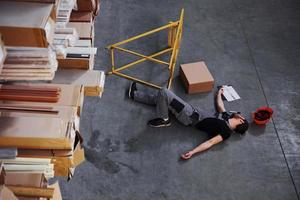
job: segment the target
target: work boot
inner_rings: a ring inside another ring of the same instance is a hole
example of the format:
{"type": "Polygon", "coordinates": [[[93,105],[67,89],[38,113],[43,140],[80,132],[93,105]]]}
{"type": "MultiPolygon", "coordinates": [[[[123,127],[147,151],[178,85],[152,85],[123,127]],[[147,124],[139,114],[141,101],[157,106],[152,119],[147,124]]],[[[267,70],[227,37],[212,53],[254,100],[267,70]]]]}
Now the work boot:
{"type": "Polygon", "coordinates": [[[165,119],[160,118],[157,118],[153,119],[149,121],[148,120],[148,125],[152,127],[158,127],[156,128],[161,127],[166,127],[171,125],[171,123],[170,119],[165,120],[165,119]]]}
{"type": "Polygon", "coordinates": [[[137,91],[136,82],[132,82],[130,85],[129,89],[128,90],[128,97],[133,100],[134,100],[134,92],[137,91]]]}

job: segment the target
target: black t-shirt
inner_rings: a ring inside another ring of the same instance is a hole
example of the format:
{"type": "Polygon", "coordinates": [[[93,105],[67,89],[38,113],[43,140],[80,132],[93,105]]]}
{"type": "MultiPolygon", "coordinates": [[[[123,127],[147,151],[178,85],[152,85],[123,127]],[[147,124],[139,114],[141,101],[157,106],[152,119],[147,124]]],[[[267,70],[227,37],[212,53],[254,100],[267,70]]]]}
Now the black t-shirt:
{"type": "Polygon", "coordinates": [[[228,120],[227,116],[225,117],[224,118],[222,114],[222,118],[224,119],[212,118],[205,118],[197,123],[195,126],[196,128],[209,134],[210,138],[217,136],[219,133],[224,141],[225,140],[228,139],[231,135],[232,131],[229,126],[228,126],[226,121],[228,120]]]}

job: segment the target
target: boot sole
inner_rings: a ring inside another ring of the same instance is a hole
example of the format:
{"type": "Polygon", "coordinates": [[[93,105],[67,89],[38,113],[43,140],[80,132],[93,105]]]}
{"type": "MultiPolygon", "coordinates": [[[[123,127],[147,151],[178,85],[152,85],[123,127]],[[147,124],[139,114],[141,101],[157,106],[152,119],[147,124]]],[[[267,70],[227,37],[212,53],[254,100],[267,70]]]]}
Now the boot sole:
{"type": "Polygon", "coordinates": [[[170,123],[166,124],[156,125],[147,124],[151,127],[157,128],[164,127],[168,127],[172,124],[170,123]]]}

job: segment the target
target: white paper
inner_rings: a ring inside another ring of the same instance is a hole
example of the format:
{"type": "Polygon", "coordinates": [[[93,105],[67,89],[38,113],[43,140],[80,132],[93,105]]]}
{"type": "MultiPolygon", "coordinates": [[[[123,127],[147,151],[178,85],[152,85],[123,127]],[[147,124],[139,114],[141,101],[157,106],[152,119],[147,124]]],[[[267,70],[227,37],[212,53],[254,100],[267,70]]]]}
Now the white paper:
{"type": "Polygon", "coordinates": [[[223,86],[224,92],[223,94],[227,101],[230,101],[228,102],[240,99],[240,97],[232,86],[225,86],[227,85],[223,86]]]}

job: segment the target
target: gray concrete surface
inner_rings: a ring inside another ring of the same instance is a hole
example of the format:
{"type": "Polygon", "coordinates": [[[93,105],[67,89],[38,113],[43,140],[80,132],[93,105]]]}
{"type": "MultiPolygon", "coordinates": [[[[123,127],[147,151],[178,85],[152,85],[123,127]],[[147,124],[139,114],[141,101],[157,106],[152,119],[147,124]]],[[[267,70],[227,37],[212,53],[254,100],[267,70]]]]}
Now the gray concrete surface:
{"type": "MultiPolygon", "coordinates": [[[[103,47],[177,19],[181,8],[185,8],[185,17],[183,39],[177,64],[193,62],[202,59],[206,62],[218,85],[223,84],[232,84],[241,96],[241,100],[225,104],[229,110],[241,110],[250,120],[250,113],[260,106],[268,105],[275,109],[274,119],[265,127],[260,127],[253,124],[245,137],[233,136],[227,141],[185,162],[179,160],[180,154],[206,140],[206,134],[182,125],[173,120],[172,127],[157,129],[147,127],[146,122],[154,116],[154,108],[132,102],[124,95],[130,81],[114,76],[106,77],[105,91],[102,99],[86,98],[82,117],[81,130],[85,140],[86,162],[77,168],[74,178],[69,182],[62,180],[61,185],[64,199],[100,200],[153,200],[165,199],[172,200],[294,200],[299,200],[300,184],[300,72],[300,2],[296,0],[232,0],[228,1],[218,0],[166,0],[162,1],[130,0],[101,0],[101,9],[95,25],[96,34],[95,46],[99,47],[95,68],[107,71],[111,67],[108,51],[103,47]]],[[[172,90],[193,105],[213,108],[213,92],[187,96],[178,77],[175,77],[172,90]]],[[[127,72],[158,83],[163,83],[166,72],[159,66],[149,62],[127,72]]],[[[138,43],[133,43],[128,46],[141,52],[150,53],[163,47],[162,43],[166,38],[162,33],[138,43]]],[[[135,58],[118,55],[119,65],[124,64],[135,58]]]]}

